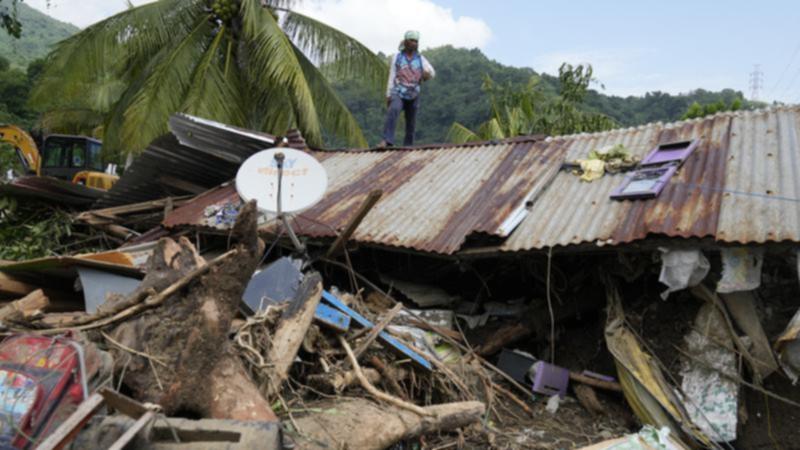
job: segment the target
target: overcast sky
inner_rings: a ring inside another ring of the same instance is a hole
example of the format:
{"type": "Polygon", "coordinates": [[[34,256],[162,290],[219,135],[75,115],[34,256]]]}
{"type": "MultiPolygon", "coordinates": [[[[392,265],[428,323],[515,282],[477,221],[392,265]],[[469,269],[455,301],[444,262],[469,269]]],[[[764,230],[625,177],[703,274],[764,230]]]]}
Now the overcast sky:
{"type": "MultiPolygon", "coordinates": [[[[714,90],[730,87],[750,94],[749,76],[757,63],[763,73],[762,100],[800,103],[800,33],[796,32],[800,17],[800,4],[790,0],[728,0],[724,2],[696,0],[631,0],[603,1],[577,0],[560,2],[533,0],[305,0],[298,3],[297,9],[350,34],[375,51],[392,52],[406,29],[419,29],[423,48],[446,44],[483,50],[489,57],[507,65],[532,67],[536,70],[555,74],[561,62],[590,63],[608,95],[641,95],[648,91],[683,92],[699,87],[714,90]]],[[[125,0],[48,0],[25,0],[30,5],[62,20],[84,27],[126,8],[125,0]]],[[[138,5],[149,0],[133,0],[138,5]]]]}

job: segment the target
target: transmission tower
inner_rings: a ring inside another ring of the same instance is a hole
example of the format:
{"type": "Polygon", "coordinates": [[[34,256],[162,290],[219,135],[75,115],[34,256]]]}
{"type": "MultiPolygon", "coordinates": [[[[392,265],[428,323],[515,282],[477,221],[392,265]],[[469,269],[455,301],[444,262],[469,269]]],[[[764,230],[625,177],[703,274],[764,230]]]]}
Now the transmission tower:
{"type": "Polygon", "coordinates": [[[749,98],[752,100],[759,100],[760,92],[763,87],[763,73],[760,68],[760,64],[755,64],[753,72],[750,73],[749,78],[749,85],[751,93],[749,98]]]}

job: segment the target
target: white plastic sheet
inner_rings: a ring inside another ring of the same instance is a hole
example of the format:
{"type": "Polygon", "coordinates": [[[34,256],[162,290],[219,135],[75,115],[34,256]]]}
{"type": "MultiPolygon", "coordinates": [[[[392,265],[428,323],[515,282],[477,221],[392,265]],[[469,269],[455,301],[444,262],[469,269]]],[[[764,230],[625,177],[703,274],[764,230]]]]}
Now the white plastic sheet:
{"type": "Polygon", "coordinates": [[[761,273],[763,262],[763,249],[757,248],[737,247],[739,248],[723,248],[720,253],[723,265],[722,277],[717,286],[717,292],[724,293],[753,290],[759,287],[761,283],[761,273]]]}
{"type": "Polygon", "coordinates": [[[708,261],[700,250],[668,249],[662,248],[662,268],[659,281],[669,287],[661,295],[662,299],[666,300],[670,293],[694,286],[698,284],[705,278],[709,271],[710,265],[708,261]]]}

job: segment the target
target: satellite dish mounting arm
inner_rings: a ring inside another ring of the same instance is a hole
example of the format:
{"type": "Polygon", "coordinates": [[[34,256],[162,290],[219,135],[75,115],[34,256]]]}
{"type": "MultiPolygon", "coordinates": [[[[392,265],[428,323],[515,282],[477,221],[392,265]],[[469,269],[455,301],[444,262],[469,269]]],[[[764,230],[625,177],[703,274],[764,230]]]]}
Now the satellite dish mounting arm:
{"type": "Polygon", "coordinates": [[[289,235],[291,241],[298,253],[305,254],[306,248],[298,239],[286,216],[282,211],[282,199],[281,201],[282,191],[283,165],[285,157],[284,153],[278,152],[274,155],[277,165],[278,172],[277,195],[277,214],[278,218],[283,224],[289,235]]]}

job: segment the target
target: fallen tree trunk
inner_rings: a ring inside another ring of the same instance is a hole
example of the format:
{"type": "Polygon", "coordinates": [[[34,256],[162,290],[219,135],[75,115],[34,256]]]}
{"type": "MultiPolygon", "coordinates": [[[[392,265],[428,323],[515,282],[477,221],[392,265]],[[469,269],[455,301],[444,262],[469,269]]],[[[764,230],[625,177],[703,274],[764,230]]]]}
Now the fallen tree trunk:
{"type": "Polygon", "coordinates": [[[244,289],[256,267],[263,247],[256,234],[256,212],[254,203],[249,203],[242,208],[232,233],[236,254],[203,271],[206,264],[188,240],[182,238],[177,245],[169,239],[162,240],[150,264],[151,268],[142,284],[143,288],[126,299],[107,305],[107,311],[117,311],[121,305],[137,304],[147,287],[167,295],[159,304],[130,318],[111,329],[110,336],[123,346],[114,349],[117,369],[125,373],[123,381],[140,400],[160,404],[168,415],[181,411],[209,418],[276,421],[267,401],[259,393],[233,349],[228,333],[239,306],[244,289]],[[191,274],[197,275],[184,285],[169,291],[163,290],[191,274]],[[126,347],[138,353],[126,351],[126,347]]]}
{"type": "Polygon", "coordinates": [[[298,449],[319,449],[346,448],[350,450],[378,450],[387,448],[399,441],[426,434],[457,429],[479,421],[486,409],[482,402],[459,402],[430,406],[423,408],[429,415],[421,416],[410,411],[389,406],[384,406],[362,399],[348,399],[326,404],[308,406],[321,411],[296,419],[301,436],[296,443],[298,449]]]}
{"type": "Polygon", "coordinates": [[[271,366],[269,377],[269,383],[267,387],[267,397],[271,398],[280,392],[281,384],[286,380],[289,370],[295,359],[313,319],[322,294],[322,278],[317,272],[307,275],[298,289],[295,298],[281,316],[279,320],[272,338],[272,342],[267,356],[267,360],[271,366]]]}

